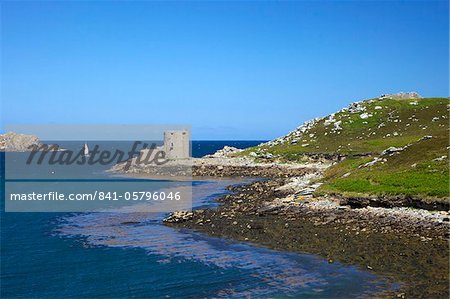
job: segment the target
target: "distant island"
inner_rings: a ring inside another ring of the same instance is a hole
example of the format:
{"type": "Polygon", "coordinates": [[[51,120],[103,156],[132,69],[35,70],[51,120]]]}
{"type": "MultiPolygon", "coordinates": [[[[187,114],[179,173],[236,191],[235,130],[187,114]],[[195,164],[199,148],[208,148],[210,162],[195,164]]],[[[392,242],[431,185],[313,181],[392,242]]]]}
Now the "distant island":
{"type": "Polygon", "coordinates": [[[8,132],[4,134],[0,134],[0,151],[6,152],[25,151],[30,151],[31,146],[39,146],[40,144],[39,138],[37,136],[24,134],[18,134],[14,132],[8,132]]]}

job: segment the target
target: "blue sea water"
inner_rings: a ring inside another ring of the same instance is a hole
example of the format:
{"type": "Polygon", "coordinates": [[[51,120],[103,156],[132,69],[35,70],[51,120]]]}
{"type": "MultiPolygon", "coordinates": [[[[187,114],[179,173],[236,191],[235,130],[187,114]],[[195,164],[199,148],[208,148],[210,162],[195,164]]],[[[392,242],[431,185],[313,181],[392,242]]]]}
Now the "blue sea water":
{"type": "MultiPolygon", "coordinates": [[[[210,237],[193,231],[166,227],[161,224],[163,214],[119,213],[4,213],[4,176],[3,172],[1,198],[1,298],[156,298],[243,297],[264,298],[271,297],[322,298],[340,298],[361,297],[371,291],[389,288],[383,279],[362,269],[337,263],[329,264],[325,259],[313,255],[271,250],[250,244],[210,237]]],[[[214,206],[216,197],[227,192],[226,185],[244,183],[238,180],[225,179],[193,182],[194,207],[214,206]]],[[[244,148],[258,144],[258,141],[194,141],[192,145],[193,155],[197,157],[212,153],[226,145],[244,148]]],[[[107,177],[111,175],[98,170],[97,175],[107,177]]],[[[1,158],[2,172],[4,167],[4,154],[1,158]]]]}

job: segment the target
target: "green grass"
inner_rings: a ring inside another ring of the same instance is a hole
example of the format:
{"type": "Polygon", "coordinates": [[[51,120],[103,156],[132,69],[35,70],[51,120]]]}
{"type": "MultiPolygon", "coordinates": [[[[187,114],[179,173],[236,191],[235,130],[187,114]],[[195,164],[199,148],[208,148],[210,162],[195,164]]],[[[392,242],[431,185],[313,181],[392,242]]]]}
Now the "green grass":
{"type": "Polygon", "coordinates": [[[325,118],[321,119],[314,127],[305,132],[296,144],[291,144],[295,137],[291,135],[286,137],[287,142],[276,146],[258,146],[245,151],[240,155],[245,155],[253,151],[275,154],[279,159],[294,161],[301,159],[303,154],[320,153],[338,153],[347,154],[378,153],[391,146],[403,146],[417,140],[425,135],[433,135],[448,128],[448,115],[447,106],[449,98],[428,98],[418,100],[418,105],[414,106],[409,103],[415,100],[380,100],[376,99],[365,102],[366,112],[374,116],[362,120],[359,113],[340,112],[335,114],[335,119],[342,122],[342,131],[332,132],[333,125],[325,126],[325,118]],[[375,106],[382,106],[381,110],[376,110],[375,106]],[[432,121],[433,117],[440,117],[437,121],[432,121]],[[394,131],[399,135],[394,137],[394,131]],[[380,124],[386,125],[378,128],[380,124]],[[309,137],[312,133],[315,137],[309,137]],[[301,146],[308,143],[308,146],[301,146]]]}
{"type": "Polygon", "coordinates": [[[352,194],[377,195],[389,195],[393,196],[397,195],[412,196],[410,197],[419,196],[424,198],[435,197],[440,197],[445,198],[449,196],[448,188],[445,188],[448,183],[449,176],[441,173],[428,173],[416,171],[410,171],[399,173],[389,173],[383,174],[379,172],[361,174],[355,177],[334,180],[330,183],[323,186],[318,192],[318,194],[326,193],[348,195],[352,194]]]}
{"type": "Polygon", "coordinates": [[[335,114],[335,119],[342,122],[340,131],[332,132],[333,125],[324,126],[325,118],[320,120],[299,138],[297,144],[290,144],[294,138],[293,134],[286,136],[286,142],[273,146],[260,146],[246,150],[240,155],[246,155],[252,152],[273,154],[278,161],[304,161],[308,155],[320,153],[334,154],[339,153],[349,157],[345,160],[329,168],[326,172],[323,180],[324,184],[317,190],[317,194],[338,194],[346,196],[369,195],[397,195],[427,198],[449,199],[449,162],[448,157],[441,161],[432,160],[442,156],[448,156],[449,137],[448,98],[427,98],[416,100],[375,99],[363,102],[367,112],[373,116],[362,120],[359,113],[340,112],[335,114]],[[402,147],[408,145],[407,149],[393,156],[385,157],[386,161],[368,167],[358,168],[379,155],[382,151],[391,146],[402,147]],[[430,135],[434,138],[419,141],[425,135],[430,135]],[[418,101],[418,105],[410,105],[414,101],[418,101]],[[357,157],[362,154],[370,156],[357,157]],[[374,108],[381,105],[381,109],[374,108]]]}
{"type": "Polygon", "coordinates": [[[450,196],[449,191],[449,161],[448,157],[440,161],[432,161],[436,158],[444,156],[448,156],[448,137],[444,135],[421,141],[413,144],[403,151],[395,155],[386,157],[386,161],[379,162],[372,166],[357,168],[362,165],[373,159],[372,157],[356,158],[350,158],[329,168],[326,172],[323,180],[324,184],[317,190],[317,194],[322,194],[326,193],[330,194],[353,195],[390,195],[395,196],[399,195],[415,197],[428,198],[436,197],[446,199],[450,196]]]}

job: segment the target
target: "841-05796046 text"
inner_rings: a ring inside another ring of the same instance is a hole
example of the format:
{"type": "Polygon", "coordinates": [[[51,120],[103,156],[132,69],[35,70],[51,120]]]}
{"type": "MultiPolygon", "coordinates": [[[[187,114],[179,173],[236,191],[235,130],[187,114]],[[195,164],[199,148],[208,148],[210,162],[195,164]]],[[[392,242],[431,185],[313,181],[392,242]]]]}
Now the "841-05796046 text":
{"type": "Polygon", "coordinates": [[[120,200],[133,201],[178,201],[182,199],[181,192],[171,192],[159,191],[155,192],[147,191],[118,192],[104,191],[97,191],[90,193],[71,193],[67,194],[60,192],[56,192],[38,193],[34,192],[28,193],[10,193],[10,201],[25,201],[23,200],[32,201],[91,201],[95,200],[104,201],[116,201],[120,200]]]}

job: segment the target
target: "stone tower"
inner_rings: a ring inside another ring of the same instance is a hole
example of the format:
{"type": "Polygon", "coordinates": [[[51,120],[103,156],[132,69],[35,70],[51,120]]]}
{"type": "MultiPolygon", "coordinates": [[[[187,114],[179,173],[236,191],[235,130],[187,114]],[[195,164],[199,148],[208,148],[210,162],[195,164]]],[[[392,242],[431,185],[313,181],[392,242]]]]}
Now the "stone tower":
{"type": "Polygon", "coordinates": [[[190,157],[189,131],[183,130],[181,131],[164,131],[164,150],[166,154],[166,158],[171,159],[186,159],[190,157]]]}

